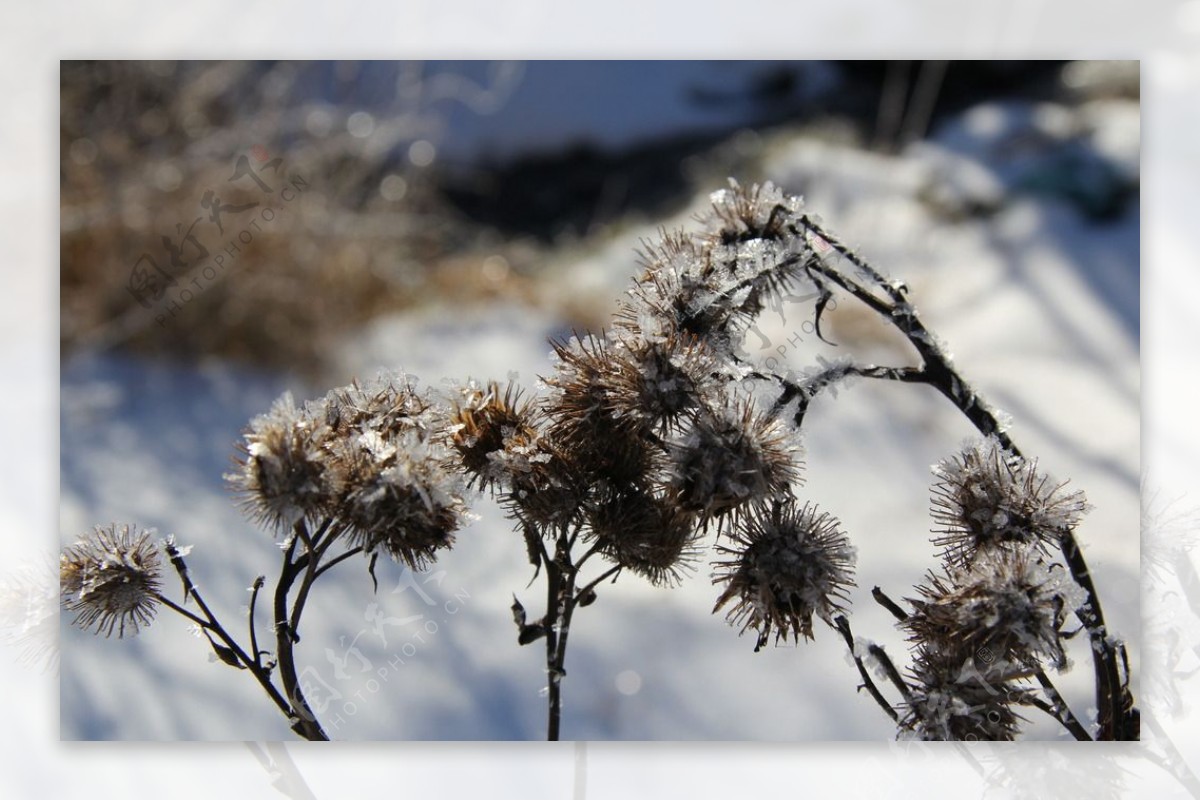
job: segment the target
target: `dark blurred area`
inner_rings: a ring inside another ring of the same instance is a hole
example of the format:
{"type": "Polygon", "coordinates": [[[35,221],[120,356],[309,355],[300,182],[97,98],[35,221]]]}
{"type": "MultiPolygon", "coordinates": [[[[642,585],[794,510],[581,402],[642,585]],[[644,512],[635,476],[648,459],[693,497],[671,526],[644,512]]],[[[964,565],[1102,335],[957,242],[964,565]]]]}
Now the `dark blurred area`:
{"type": "MultiPolygon", "coordinates": [[[[668,217],[732,175],[754,180],[761,153],[779,133],[800,131],[886,154],[901,152],[962,110],[987,101],[1078,102],[1080,98],[1138,98],[1137,70],[1102,62],[927,62],[63,62],[61,69],[61,333],[64,358],[78,350],[122,348],[142,353],[196,358],[207,354],[312,373],[336,342],[373,318],[439,299],[469,306],[498,296],[538,303],[534,287],[551,254],[604,235],[615,226],[668,217]]],[[[1063,136],[1011,180],[1019,191],[1057,194],[1092,219],[1116,215],[1137,189],[1135,180],[1063,136]]]]}

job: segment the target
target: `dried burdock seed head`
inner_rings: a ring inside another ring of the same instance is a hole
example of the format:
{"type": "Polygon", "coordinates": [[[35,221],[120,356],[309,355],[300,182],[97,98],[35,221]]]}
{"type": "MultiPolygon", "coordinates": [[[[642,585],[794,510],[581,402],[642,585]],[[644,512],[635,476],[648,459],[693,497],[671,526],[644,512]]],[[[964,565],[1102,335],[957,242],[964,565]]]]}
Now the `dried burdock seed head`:
{"type": "Polygon", "coordinates": [[[305,409],[311,416],[323,422],[338,435],[355,435],[366,430],[373,430],[385,437],[391,437],[413,428],[436,430],[443,424],[443,411],[418,390],[415,377],[399,372],[382,372],[373,379],[364,383],[354,382],[350,385],[332,390],[322,400],[311,402],[305,409]]]}
{"type": "Polygon", "coordinates": [[[504,391],[493,381],[482,387],[471,383],[460,389],[450,421],[453,445],[474,484],[485,490],[498,487],[509,490],[520,484],[537,484],[539,479],[531,474],[543,472],[551,456],[540,448],[538,424],[532,404],[521,400],[519,389],[510,383],[504,391]]]}
{"type": "Polygon", "coordinates": [[[978,669],[986,671],[1001,663],[1038,664],[1045,658],[1061,669],[1067,664],[1060,633],[1066,614],[1083,604],[1087,596],[1061,565],[1045,563],[1036,553],[999,551],[980,554],[968,568],[951,569],[944,577],[930,573],[925,584],[918,587],[921,599],[908,599],[914,611],[902,625],[928,652],[938,650],[976,660],[978,669]]]}
{"type": "Polygon", "coordinates": [[[605,556],[620,566],[646,578],[656,586],[676,585],[697,556],[694,546],[696,539],[696,517],[682,511],[657,494],[637,489],[605,489],[589,507],[586,516],[591,536],[595,538],[605,556]]]}
{"type": "Polygon", "coordinates": [[[153,541],[153,531],[141,531],[135,527],[114,524],[107,527],[97,527],[93,532],[63,551],[60,558],[60,598],[66,609],[76,613],[74,625],[110,636],[116,631],[118,637],[136,633],[151,622],[155,613],[161,576],[159,545],[153,541]]]}
{"type": "Polygon", "coordinates": [[[941,653],[932,653],[922,649],[915,658],[909,700],[902,703],[898,738],[931,741],[1012,741],[1023,718],[1013,710],[1014,705],[1021,703],[1028,693],[1015,682],[1022,674],[1001,674],[998,670],[985,677],[969,657],[959,661],[941,653]]]}
{"type": "Polygon", "coordinates": [[[799,198],[787,197],[772,186],[744,188],[732,182],[730,189],[713,194],[713,213],[703,219],[709,230],[702,234],[663,233],[658,242],[643,245],[642,260],[646,271],[634,283],[617,315],[616,327],[652,342],[678,333],[702,340],[717,354],[730,356],[769,301],[782,299],[790,286],[810,280],[807,272],[817,257],[797,222],[803,205],[799,198]]]}
{"type": "Polygon", "coordinates": [[[846,592],[854,583],[855,551],[835,518],[807,504],[801,507],[790,498],[741,516],[731,534],[735,547],[717,546],[719,551],[733,558],[716,562],[713,584],[726,584],[713,609],[714,614],[732,602],[727,620],[742,631],[753,628],[759,633],[755,651],[766,645],[773,632],[777,641],[813,637],[812,619],[814,615],[829,623],[847,600],[846,592]]]}
{"type": "Polygon", "coordinates": [[[1036,462],[1017,457],[1004,449],[994,437],[971,444],[959,454],[933,467],[938,480],[932,489],[931,513],[939,528],[933,542],[943,549],[943,558],[951,565],[967,565],[979,552],[999,548],[1020,548],[1033,546],[1043,550],[1058,543],[1064,533],[1073,529],[1089,507],[1082,492],[1065,492],[1065,483],[1056,483],[1038,471],[1036,462]]]}
{"type": "Polygon", "coordinates": [[[545,465],[545,471],[537,470],[516,480],[512,489],[503,496],[502,502],[512,517],[548,537],[567,529],[581,520],[584,512],[584,505],[590,494],[589,486],[572,468],[569,461],[552,452],[548,452],[551,458],[545,465]]]}
{"type": "Polygon", "coordinates": [[[769,182],[760,186],[756,183],[746,188],[731,178],[729,188],[717,191],[711,195],[712,212],[702,219],[713,238],[723,244],[759,239],[777,240],[787,238],[790,234],[788,228],[803,211],[802,198],[786,194],[769,182]]]}
{"type": "Polygon", "coordinates": [[[334,433],[323,421],[295,408],[290,394],[284,394],[269,412],[252,420],[239,447],[243,457],[236,461],[237,469],[225,477],[231,488],[243,496],[243,504],[249,515],[261,523],[277,530],[288,531],[298,520],[315,518],[327,512],[337,495],[338,471],[329,449],[334,433]]]}
{"type": "Polygon", "coordinates": [[[645,270],[628,291],[629,300],[622,300],[614,322],[618,329],[649,341],[680,334],[702,340],[722,352],[745,332],[727,300],[719,292],[727,277],[718,272],[713,260],[709,243],[684,232],[662,232],[659,242],[645,243],[640,255],[645,270]]]}
{"type": "Polygon", "coordinates": [[[655,341],[637,340],[617,345],[619,356],[614,361],[613,387],[607,399],[617,419],[631,420],[639,430],[655,431],[660,437],[679,430],[683,422],[695,416],[702,409],[721,400],[725,381],[721,377],[722,370],[715,356],[700,340],[685,334],[674,334],[655,341]]]}
{"type": "Polygon", "coordinates": [[[347,493],[334,511],[351,542],[371,554],[380,550],[415,570],[421,569],[434,559],[436,551],[452,545],[455,531],[465,523],[468,515],[463,495],[463,480],[450,467],[451,454],[446,446],[416,430],[404,432],[390,441],[371,430],[345,443],[342,458],[347,468],[347,493]]]}
{"type": "Polygon", "coordinates": [[[794,430],[769,414],[756,411],[752,401],[746,399],[700,415],[690,430],[670,446],[671,466],[670,485],[676,503],[683,509],[700,514],[706,522],[745,504],[760,504],[789,493],[801,480],[800,445],[794,430]]]}
{"type": "Polygon", "coordinates": [[[544,406],[548,418],[547,437],[567,468],[591,481],[601,480],[629,484],[639,481],[653,469],[655,456],[635,419],[618,415],[615,410],[614,392],[627,391],[618,387],[617,374],[620,369],[613,346],[603,337],[588,336],[583,340],[573,339],[568,343],[553,343],[558,362],[555,376],[544,380],[553,389],[544,406]]]}

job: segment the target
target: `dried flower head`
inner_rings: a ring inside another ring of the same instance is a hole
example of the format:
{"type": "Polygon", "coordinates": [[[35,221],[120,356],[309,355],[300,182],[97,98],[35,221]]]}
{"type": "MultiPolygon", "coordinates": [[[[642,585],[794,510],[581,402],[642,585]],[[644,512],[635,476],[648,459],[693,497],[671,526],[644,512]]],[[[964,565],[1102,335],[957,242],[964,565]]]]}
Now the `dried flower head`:
{"type": "Polygon", "coordinates": [[[943,549],[943,556],[949,564],[963,565],[970,562],[981,551],[997,548],[1018,548],[1029,545],[1043,550],[1059,541],[1063,533],[1074,528],[1089,507],[1082,492],[1065,492],[1065,483],[1056,483],[1037,471],[1037,463],[1015,456],[1004,449],[994,437],[971,444],[959,454],[936,465],[933,472],[939,480],[932,489],[932,517],[941,526],[933,542],[943,549]]]}
{"type": "Polygon", "coordinates": [[[673,334],[656,340],[632,339],[618,344],[613,362],[612,388],[608,395],[608,404],[617,418],[629,420],[641,431],[651,431],[660,436],[675,432],[702,410],[723,396],[722,368],[711,350],[699,340],[686,334],[673,334]]]}
{"type": "Polygon", "coordinates": [[[567,463],[568,468],[593,481],[601,480],[624,484],[636,483],[650,473],[654,465],[654,455],[635,420],[616,412],[621,403],[613,398],[614,393],[622,392],[617,376],[620,370],[612,344],[604,337],[588,336],[585,340],[573,339],[567,343],[552,343],[558,362],[555,375],[544,380],[555,391],[547,398],[545,408],[549,422],[547,434],[553,448],[567,463]]]}
{"type": "Polygon", "coordinates": [[[1021,703],[1027,692],[1015,682],[1022,675],[994,670],[985,676],[971,659],[957,661],[942,654],[920,650],[914,662],[913,675],[914,681],[909,684],[909,698],[901,705],[903,713],[899,721],[899,736],[927,741],[1012,741],[1023,718],[1013,710],[1014,705],[1021,703]]]}
{"type": "Polygon", "coordinates": [[[532,403],[521,401],[520,392],[511,382],[503,392],[497,383],[491,382],[485,388],[471,383],[460,390],[450,421],[453,432],[453,445],[473,482],[483,490],[499,488],[512,490],[516,485],[539,483],[532,473],[544,471],[552,456],[540,449],[538,423],[532,403]]]}
{"type": "Polygon", "coordinates": [[[808,270],[817,258],[799,223],[803,205],[799,197],[787,196],[771,184],[743,187],[731,180],[730,188],[712,195],[713,211],[702,219],[708,231],[699,236],[664,232],[657,243],[645,244],[642,253],[644,272],[629,292],[630,300],[622,302],[617,318],[617,326],[652,341],[679,333],[702,340],[717,354],[734,353],[748,329],[770,301],[782,299],[790,287],[809,280],[808,270]]]}
{"type": "Polygon", "coordinates": [[[944,577],[930,573],[925,584],[918,587],[921,599],[908,599],[914,611],[903,624],[913,640],[924,644],[927,650],[938,649],[991,664],[1003,660],[1032,665],[1046,657],[1059,669],[1067,664],[1060,633],[1066,614],[1084,603],[1086,596],[1061,565],[1046,563],[1034,553],[1001,551],[982,554],[967,568],[951,568],[944,577]]]}
{"type": "Polygon", "coordinates": [[[670,484],[677,504],[683,509],[698,513],[707,521],[745,504],[761,504],[784,495],[801,482],[800,446],[794,430],[771,415],[756,411],[752,402],[747,399],[701,415],[681,439],[670,444],[671,468],[670,484]]]}
{"type": "Polygon", "coordinates": [[[788,228],[803,211],[803,200],[798,196],[786,195],[772,183],[743,186],[731,178],[728,188],[714,192],[711,197],[712,211],[703,220],[711,236],[726,244],[759,239],[774,240],[783,239],[794,233],[788,228]]]}
{"type": "Polygon", "coordinates": [[[695,557],[696,521],[694,516],[680,510],[661,496],[648,491],[633,489],[608,489],[588,508],[587,517],[590,531],[607,557],[620,566],[646,578],[653,584],[661,586],[677,584],[695,557]]]}
{"type": "Polygon", "coordinates": [[[161,575],[159,549],[152,539],[153,531],[143,531],[131,526],[114,524],[107,527],[98,527],[83,539],[64,549],[60,558],[60,598],[66,609],[76,613],[74,625],[110,636],[116,631],[118,637],[136,634],[141,627],[149,624],[154,618],[161,575]]]}
{"type": "Polygon", "coordinates": [[[439,417],[441,410],[428,398],[418,390],[415,378],[401,372],[382,372],[373,379],[364,383],[354,382],[350,385],[332,390],[323,399],[310,403],[306,409],[312,417],[320,420],[339,435],[356,435],[367,430],[373,430],[385,437],[391,437],[409,429],[436,427],[441,421],[439,417]]]}
{"type": "Polygon", "coordinates": [[[323,420],[296,408],[289,392],[277,400],[269,412],[252,420],[239,447],[243,457],[237,463],[237,470],[225,476],[231,487],[244,497],[243,504],[251,516],[266,526],[285,531],[302,519],[313,519],[326,513],[337,494],[338,476],[336,466],[331,461],[329,447],[333,433],[323,420]]]}
{"type": "Polygon", "coordinates": [[[419,429],[414,428],[387,439],[377,431],[369,430],[341,444],[341,458],[346,470],[346,492],[335,511],[351,542],[369,553],[381,550],[415,570],[422,569],[435,558],[435,552],[452,544],[454,532],[466,522],[467,516],[463,480],[451,467],[452,453],[442,442],[419,429]]]}
{"type": "Polygon", "coordinates": [[[676,335],[696,338],[723,352],[744,333],[746,320],[739,318],[732,305],[721,293],[726,278],[713,260],[710,244],[682,231],[670,232],[663,231],[657,242],[645,243],[640,254],[644,272],[634,282],[628,293],[630,299],[621,301],[615,323],[619,329],[650,341],[676,335]]]}
{"type": "Polygon", "coordinates": [[[812,620],[814,615],[829,623],[847,600],[846,592],[853,584],[855,553],[836,518],[807,504],[801,507],[791,498],[742,516],[731,534],[735,548],[718,545],[718,550],[732,556],[730,560],[716,562],[713,582],[726,584],[713,609],[714,613],[733,601],[727,620],[744,632],[751,628],[758,630],[757,650],[765,646],[773,631],[777,640],[813,638],[812,620]]]}

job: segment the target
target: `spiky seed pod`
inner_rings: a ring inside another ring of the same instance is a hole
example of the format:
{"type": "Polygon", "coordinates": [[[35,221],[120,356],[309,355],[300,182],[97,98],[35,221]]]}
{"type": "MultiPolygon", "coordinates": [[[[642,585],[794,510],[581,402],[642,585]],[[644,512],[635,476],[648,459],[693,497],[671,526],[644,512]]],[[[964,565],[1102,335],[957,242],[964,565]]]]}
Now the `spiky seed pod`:
{"type": "Polygon", "coordinates": [[[744,333],[744,320],[738,318],[719,290],[725,279],[715,264],[708,244],[683,231],[669,232],[664,231],[657,242],[644,244],[640,256],[644,270],[627,293],[630,299],[621,301],[614,325],[623,332],[652,341],[675,335],[682,335],[702,340],[719,352],[723,352],[744,333]]]}
{"type": "Polygon", "coordinates": [[[745,504],[759,504],[784,495],[801,482],[800,445],[793,430],[768,414],[757,412],[749,399],[700,415],[690,430],[679,440],[670,445],[671,468],[670,485],[676,503],[685,510],[698,513],[707,522],[745,504]]]}
{"type": "Polygon", "coordinates": [[[982,554],[966,569],[950,569],[944,577],[930,573],[925,584],[918,587],[921,599],[908,599],[914,611],[902,624],[914,641],[923,643],[928,650],[938,649],[975,658],[982,667],[1003,660],[1029,665],[1039,664],[1044,657],[1060,669],[1067,664],[1060,633],[1066,614],[1083,603],[1086,596],[1061,565],[1046,563],[1031,552],[996,552],[982,554]]]}
{"type": "Polygon", "coordinates": [[[944,654],[920,649],[914,660],[909,700],[901,704],[902,713],[899,722],[899,737],[929,741],[1012,741],[1023,718],[1013,710],[1029,692],[1017,684],[1018,674],[993,672],[985,677],[970,659],[958,661],[944,654]]]}
{"type": "Polygon", "coordinates": [[[774,632],[776,642],[789,639],[813,639],[812,619],[814,615],[829,623],[848,600],[846,592],[854,583],[855,552],[836,518],[807,504],[801,507],[790,498],[741,516],[731,534],[735,547],[717,546],[719,551],[733,558],[715,562],[713,584],[726,584],[713,609],[714,614],[732,602],[727,620],[742,631],[753,628],[759,633],[755,650],[762,649],[774,632]]]}
{"type": "Polygon", "coordinates": [[[453,445],[471,478],[471,482],[484,490],[502,488],[511,490],[515,484],[538,483],[532,472],[543,472],[551,457],[539,447],[538,423],[531,403],[521,401],[520,392],[511,382],[503,392],[495,381],[483,387],[471,384],[461,389],[450,418],[453,445]]]}
{"type": "Polygon", "coordinates": [[[158,546],[152,539],[153,532],[140,530],[135,527],[113,524],[107,527],[97,527],[94,531],[63,551],[60,557],[60,598],[66,609],[76,613],[74,625],[110,636],[116,631],[118,637],[135,633],[152,622],[156,609],[161,576],[161,561],[158,546]]]}
{"type": "Polygon", "coordinates": [[[582,520],[584,507],[591,492],[589,484],[575,469],[571,460],[564,457],[553,448],[552,444],[543,440],[539,443],[543,453],[551,458],[543,464],[544,470],[538,469],[517,478],[512,487],[502,498],[502,503],[518,521],[547,537],[553,537],[555,533],[565,530],[582,520]]]}
{"type": "Polygon", "coordinates": [[[337,467],[332,461],[329,447],[333,438],[333,431],[322,421],[296,408],[290,394],[286,394],[274,403],[269,412],[251,421],[239,446],[242,456],[235,471],[224,476],[231,488],[243,497],[243,505],[249,515],[264,525],[279,531],[289,530],[300,519],[314,519],[327,513],[338,494],[339,476],[337,467]]]}
{"type": "Polygon", "coordinates": [[[949,565],[966,565],[981,551],[999,548],[1037,547],[1043,551],[1059,542],[1064,532],[1072,530],[1089,507],[1082,491],[1065,492],[1065,483],[1056,483],[1037,470],[1037,463],[1012,455],[993,437],[973,443],[958,454],[936,465],[933,472],[938,479],[931,492],[931,513],[939,527],[932,542],[943,549],[943,557],[949,565]]]}
{"type": "Polygon", "coordinates": [[[696,538],[696,517],[680,510],[660,496],[645,490],[607,488],[588,508],[586,517],[590,532],[609,559],[624,568],[644,577],[657,587],[677,584],[696,556],[693,548],[696,538]]]}
{"type": "Polygon", "coordinates": [[[780,240],[791,236],[789,226],[803,210],[803,202],[799,197],[785,194],[772,183],[756,184],[746,187],[731,179],[728,188],[713,193],[711,197],[712,211],[700,221],[705,223],[710,236],[722,244],[729,244],[759,239],[780,240]]]}
{"type": "Polygon", "coordinates": [[[686,334],[673,334],[658,340],[637,339],[620,343],[617,349],[619,356],[614,360],[613,386],[606,399],[616,418],[630,420],[641,430],[654,432],[661,437],[680,430],[681,426],[701,410],[719,399],[723,390],[722,370],[712,351],[699,340],[686,334]]]}
{"type": "Polygon", "coordinates": [[[449,468],[450,454],[446,446],[411,429],[388,441],[372,430],[344,443],[342,457],[348,473],[347,492],[335,511],[349,541],[370,553],[381,550],[415,570],[422,569],[434,559],[437,551],[453,544],[455,531],[465,523],[467,514],[461,478],[449,468]]]}
{"type": "Polygon", "coordinates": [[[568,468],[593,482],[601,480],[631,485],[644,478],[653,469],[655,456],[634,420],[616,416],[612,394],[616,389],[615,353],[606,338],[590,336],[583,340],[574,339],[568,343],[552,343],[558,360],[556,374],[544,381],[555,390],[547,400],[545,407],[548,419],[547,437],[568,468]]]}
{"type": "Polygon", "coordinates": [[[356,381],[347,386],[331,390],[323,399],[311,403],[306,409],[312,417],[322,421],[337,434],[342,436],[355,435],[369,429],[379,432],[383,437],[392,437],[413,428],[436,430],[442,422],[439,409],[424,395],[418,391],[415,378],[403,373],[382,372],[372,380],[361,384],[356,381]]]}

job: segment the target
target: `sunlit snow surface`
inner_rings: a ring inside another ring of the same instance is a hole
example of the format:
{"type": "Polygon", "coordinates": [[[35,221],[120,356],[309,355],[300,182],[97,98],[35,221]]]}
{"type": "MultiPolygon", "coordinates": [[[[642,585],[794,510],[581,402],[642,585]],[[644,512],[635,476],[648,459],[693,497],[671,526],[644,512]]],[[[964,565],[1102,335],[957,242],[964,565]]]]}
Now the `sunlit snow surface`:
{"type": "MultiPolygon", "coordinates": [[[[905,279],[928,326],[950,345],[959,369],[991,403],[1011,415],[1011,435],[1042,469],[1086,492],[1094,507],[1079,530],[1112,630],[1128,640],[1136,677],[1140,663],[1138,596],[1139,383],[1138,202],[1116,220],[1092,223],[1052,196],[1016,192],[991,216],[950,221],[915,196],[942,191],[942,205],[993,198],[1011,185],[1008,167],[989,160],[988,124],[967,120],[899,160],[799,139],[772,144],[765,172],[786,190],[801,193],[826,226],[891,276],[905,279]]],[[[533,583],[520,538],[492,502],[479,501],[478,516],[428,574],[413,576],[381,562],[375,594],[363,560],[350,560],[318,583],[304,622],[298,654],[333,739],[538,739],[544,736],[544,652],[540,644],[519,648],[509,608],[515,592],[534,616],[542,612],[545,585],[533,583]]],[[[574,618],[564,682],[564,737],[569,739],[880,740],[894,737],[892,725],[864,692],[837,633],[819,626],[815,643],[753,652],[754,642],[709,613],[716,595],[704,563],[677,589],[658,589],[627,575],[574,618]]],[[[62,369],[61,538],[66,544],[96,523],[135,521],[195,547],[188,559],[200,589],[236,634],[243,632],[247,588],[260,572],[271,578],[281,556],[271,537],[246,520],[222,482],[241,428],[286,389],[303,401],[329,388],[217,364],[186,365],[142,362],[109,354],[65,360],[62,369]]],[[[944,400],[924,388],[860,382],[816,400],[805,421],[806,483],[801,496],[841,518],[860,555],[852,619],[856,635],[882,642],[900,662],[906,650],[888,615],[869,598],[876,584],[900,600],[937,560],[928,533],[930,465],[951,454],[973,430],[944,400]]],[[[249,677],[220,664],[177,616],[166,614],[134,640],[105,640],[63,625],[60,715],[63,739],[291,739],[287,724],[249,677]]],[[[400,367],[436,388],[446,379],[516,379],[533,391],[550,368],[548,338],[569,333],[552,312],[499,304],[484,308],[436,308],[376,322],[343,347],[340,380],[400,367]]],[[[798,370],[851,351],[877,363],[908,364],[913,355],[868,314],[850,314],[848,300],[831,320],[832,349],[804,331],[812,304],[799,303],[768,312],[744,345],[752,355],[785,359],[798,370]]],[[[550,272],[548,296],[583,295],[609,307],[637,268],[632,250],[659,225],[688,225],[685,214],[628,231],[594,251],[565,253],[550,272]]],[[[1072,707],[1085,716],[1092,705],[1089,655],[1076,644],[1073,670],[1060,680],[1072,707]]],[[[1030,736],[1060,738],[1060,732],[1033,715],[1030,736]]],[[[1105,140],[1119,161],[1130,145],[1105,140]]]]}

